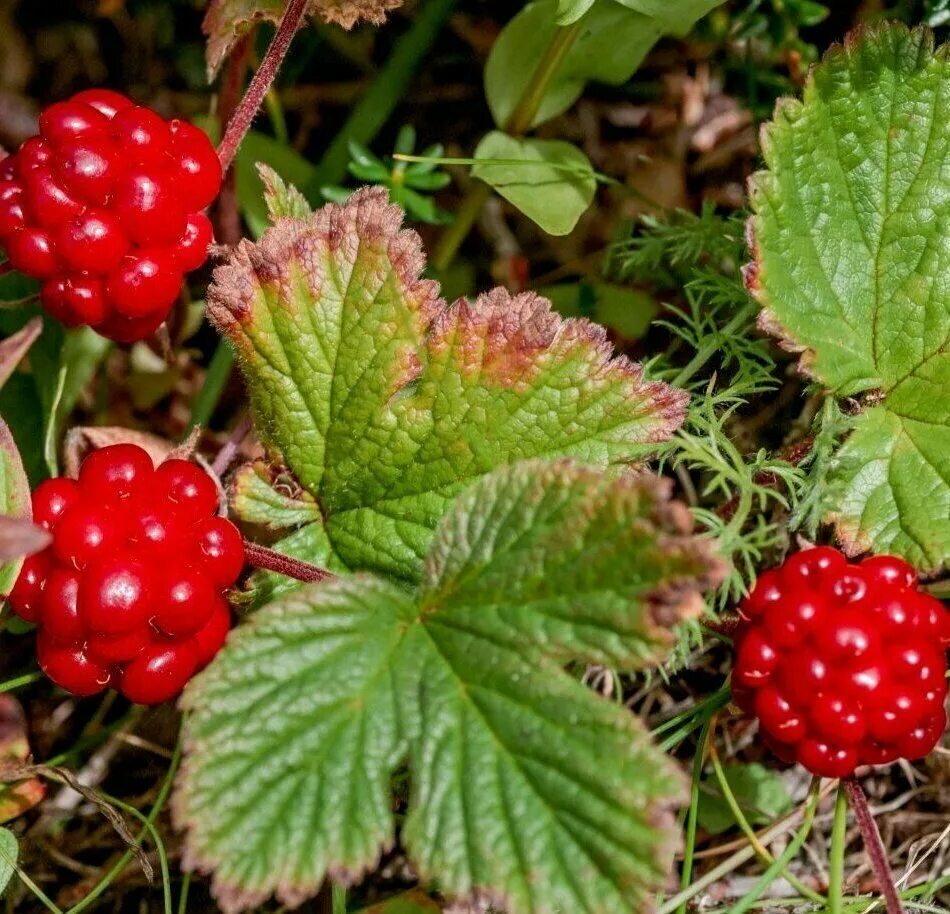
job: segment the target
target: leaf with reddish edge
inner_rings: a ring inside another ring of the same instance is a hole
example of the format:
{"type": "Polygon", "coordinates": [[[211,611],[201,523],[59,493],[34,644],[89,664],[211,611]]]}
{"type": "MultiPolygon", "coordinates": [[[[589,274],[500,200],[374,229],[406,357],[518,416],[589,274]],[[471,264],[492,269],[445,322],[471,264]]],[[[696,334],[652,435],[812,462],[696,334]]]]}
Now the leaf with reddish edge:
{"type": "Polygon", "coordinates": [[[401,839],[423,880],[462,904],[490,900],[516,914],[586,911],[623,914],[646,906],[671,866],[677,831],[672,810],[685,796],[681,773],[628,710],[595,694],[564,669],[567,662],[588,660],[633,669],[653,664],[672,643],[671,626],[702,608],[701,591],[714,587],[723,575],[711,541],[692,535],[689,510],[670,500],[669,484],[646,474],[532,460],[497,469],[455,499],[434,535],[420,582],[414,589],[362,573],[300,588],[255,613],[183,694],[185,758],[172,804],[177,821],[186,831],[185,866],[213,872],[213,893],[226,913],[261,905],[271,893],[290,907],[315,894],[327,876],[346,885],[357,881],[395,841],[391,777],[409,759],[411,791],[401,839]]]}
{"type": "MultiPolygon", "coordinates": [[[[0,418],[0,516],[33,528],[30,487],[18,449],[6,423],[0,418]]],[[[31,552],[36,540],[33,530],[18,526],[12,531],[14,539],[8,544],[14,554],[0,568],[0,595],[8,595],[18,577],[24,556],[31,552]]]]}
{"type": "Polygon", "coordinates": [[[840,396],[865,396],[867,409],[853,420],[852,431],[835,458],[825,498],[827,517],[849,555],[871,550],[899,555],[926,573],[937,573],[950,562],[950,253],[950,138],[943,126],[950,117],[950,49],[934,49],[933,33],[893,23],[856,31],[831,50],[809,76],[801,100],[781,99],[771,123],[764,128],[762,146],[767,168],[750,181],[750,238],[754,261],[746,270],[746,283],[762,304],[761,326],[801,356],[800,367],[840,396]]]}
{"type": "MultiPolygon", "coordinates": [[[[27,738],[27,723],[21,704],[12,695],[0,694],[0,766],[7,764],[20,765],[28,761],[31,754],[27,738]]],[[[18,782],[0,785],[0,823],[10,821],[37,804],[44,798],[46,791],[41,781],[35,778],[29,778],[18,782]]]]}
{"type": "MultiPolygon", "coordinates": [[[[402,210],[387,203],[385,190],[367,188],[355,193],[344,206],[328,205],[305,220],[281,219],[256,245],[244,240],[216,272],[208,296],[210,318],[232,343],[248,383],[258,434],[281,457],[319,507],[329,546],[347,567],[380,571],[408,581],[417,580],[435,526],[455,495],[499,465],[526,458],[567,456],[600,466],[629,464],[653,454],[683,421],[688,394],[644,378],[643,367],[614,354],[602,328],[584,320],[562,320],[538,295],[496,289],[472,302],[461,300],[447,306],[434,282],[419,278],[425,262],[417,234],[401,229],[402,210]]],[[[298,558],[325,564],[302,553],[298,558]]]]}
{"type": "Polygon", "coordinates": [[[34,317],[21,329],[4,340],[0,344],[0,388],[4,384],[27,353],[42,331],[43,325],[42,318],[34,317]]]}
{"type": "MultiPolygon", "coordinates": [[[[279,23],[287,5],[287,0],[210,0],[203,23],[202,29],[208,40],[206,52],[208,80],[212,80],[226,57],[240,37],[260,22],[279,23]]],[[[386,14],[402,5],[403,0],[311,0],[307,14],[348,29],[363,20],[379,25],[385,22],[386,14]]]]}

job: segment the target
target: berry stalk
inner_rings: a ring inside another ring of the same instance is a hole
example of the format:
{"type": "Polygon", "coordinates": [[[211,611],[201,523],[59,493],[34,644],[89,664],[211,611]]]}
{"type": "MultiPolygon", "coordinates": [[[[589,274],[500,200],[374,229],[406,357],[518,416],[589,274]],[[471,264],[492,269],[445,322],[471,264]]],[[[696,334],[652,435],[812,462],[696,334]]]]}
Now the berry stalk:
{"type": "Polygon", "coordinates": [[[305,583],[315,583],[327,581],[335,577],[332,573],[320,567],[280,553],[255,543],[245,541],[245,558],[247,563],[258,569],[270,571],[286,576],[305,583]]]}
{"type": "Polygon", "coordinates": [[[904,909],[898,893],[885,849],[876,823],[870,811],[866,796],[861,786],[853,776],[841,781],[860,829],[866,850],[883,896],[888,914],[904,914],[904,909]]]}
{"type": "Polygon", "coordinates": [[[227,171],[265,98],[289,49],[290,45],[304,18],[308,0],[290,0],[272,41],[243,98],[232,116],[218,149],[218,155],[223,171],[227,171]]]}

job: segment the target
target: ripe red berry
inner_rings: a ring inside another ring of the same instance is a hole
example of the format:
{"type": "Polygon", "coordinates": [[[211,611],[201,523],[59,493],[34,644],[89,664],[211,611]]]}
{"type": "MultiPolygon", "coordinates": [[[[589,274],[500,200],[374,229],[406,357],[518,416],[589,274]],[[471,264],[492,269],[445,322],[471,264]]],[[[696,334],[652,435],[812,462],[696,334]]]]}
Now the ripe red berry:
{"type": "Polygon", "coordinates": [[[947,650],[950,645],[950,614],[938,600],[917,589],[917,576],[908,565],[895,557],[877,556],[852,564],[837,550],[821,547],[796,553],[781,567],[765,573],[739,608],[743,619],[736,634],[737,655],[733,675],[734,699],[741,709],[757,716],[764,742],[781,759],[799,762],[813,774],[826,777],[848,777],[858,765],[887,764],[899,758],[918,759],[933,749],[946,726],[947,650]]]}
{"type": "Polygon", "coordinates": [[[184,274],[203,265],[213,238],[210,223],[201,211],[215,199],[221,186],[221,168],[213,145],[200,129],[180,120],[166,121],[155,112],[107,89],[92,89],[45,109],[40,118],[40,134],[27,140],[0,165],[0,242],[13,268],[44,282],[39,298],[48,312],[68,326],[87,325],[116,342],[126,343],[147,337],[162,323],[179,296],[184,274]]]}
{"type": "Polygon", "coordinates": [[[154,467],[148,453],[134,444],[117,444],[94,451],[83,461],[76,481],[60,477],[43,482],[33,493],[34,519],[53,534],[52,546],[26,560],[9,598],[16,614],[38,626],[37,648],[42,669],[58,684],[78,695],[92,694],[112,684],[134,702],[156,703],[175,696],[195,671],[211,661],[224,642],[232,619],[222,592],[235,581],[244,564],[244,544],[235,526],[218,515],[218,486],[197,464],[174,458],[154,467]]]}

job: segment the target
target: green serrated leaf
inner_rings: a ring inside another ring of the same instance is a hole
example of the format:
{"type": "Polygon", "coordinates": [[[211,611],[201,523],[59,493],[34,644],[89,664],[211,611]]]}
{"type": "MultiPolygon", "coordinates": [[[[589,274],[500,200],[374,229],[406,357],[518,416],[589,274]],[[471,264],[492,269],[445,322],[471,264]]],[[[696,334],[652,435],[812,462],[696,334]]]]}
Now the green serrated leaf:
{"type": "Polygon", "coordinates": [[[683,795],[680,771],[651,742],[639,722],[621,706],[602,700],[563,671],[568,658],[610,658],[641,666],[671,636],[666,627],[701,605],[700,589],[714,585],[721,573],[708,542],[688,535],[686,507],[671,504],[660,481],[624,472],[609,478],[593,468],[530,461],[496,471],[460,497],[439,527],[420,585],[412,592],[364,574],[306,588],[266,607],[232,635],[226,648],[185,693],[187,758],[173,803],[177,819],[187,830],[187,861],[213,872],[215,896],[230,911],[259,904],[271,893],[291,905],[316,892],[325,874],[345,881],[358,877],[394,839],[388,779],[408,753],[412,788],[402,837],[420,874],[452,898],[502,902],[511,914],[548,914],[565,909],[627,914],[646,902],[670,865],[676,830],[670,809],[683,795]],[[294,828],[285,827],[292,803],[294,828]]]}
{"type": "Polygon", "coordinates": [[[19,849],[16,837],[12,832],[5,828],[0,828],[0,897],[4,893],[16,871],[16,866],[19,849]]]}
{"type": "MultiPolygon", "coordinates": [[[[723,765],[723,773],[737,803],[749,823],[753,825],[764,825],[773,823],[791,809],[793,801],[781,777],[776,772],[756,763],[736,763],[723,765]]],[[[711,778],[703,782],[697,816],[699,827],[709,834],[715,835],[737,826],[737,821],[716,780],[711,778]]]]}
{"type": "Polygon", "coordinates": [[[593,169],[586,155],[573,144],[561,140],[518,139],[497,130],[486,135],[475,150],[476,165],[472,168],[473,176],[484,181],[549,234],[564,235],[571,232],[592,201],[597,186],[593,169]]]}
{"type": "Polygon", "coordinates": [[[873,391],[883,395],[883,403],[858,418],[832,477],[827,500],[842,543],[851,554],[866,550],[897,553],[928,573],[945,567],[950,557],[950,416],[946,393],[950,386],[950,233],[950,137],[942,127],[950,116],[950,62],[945,48],[935,53],[931,33],[890,24],[855,34],[829,53],[808,79],[802,102],[782,101],[764,139],[767,170],[754,177],[751,193],[756,261],[747,273],[748,284],[764,305],[762,325],[801,351],[803,368],[842,396],[873,391]]]}
{"type": "Polygon", "coordinates": [[[244,241],[226,264],[218,268],[208,295],[210,317],[235,346],[247,379],[258,432],[276,450],[319,505],[331,549],[347,567],[377,570],[411,581],[417,578],[434,528],[455,494],[499,465],[531,456],[570,456],[599,465],[630,463],[650,453],[681,423],[687,395],[660,383],[644,381],[641,367],[612,356],[602,329],[583,321],[563,321],[535,294],[513,296],[501,290],[447,307],[434,282],[418,279],[424,262],[417,235],[400,230],[401,213],[379,188],[359,190],[344,206],[327,205],[306,222],[285,221],[268,232],[257,246],[244,241]]]}
{"type": "MultiPolygon", "coordinates": [[[[32,514],[29,482],[18,450],[7,424],[0,418],[0,517],[27,522],[32,521],[32,514]]],[[[0,565],[0,597],[9,594],[19,574],[25,552],[20,556],[0,565]]]]}

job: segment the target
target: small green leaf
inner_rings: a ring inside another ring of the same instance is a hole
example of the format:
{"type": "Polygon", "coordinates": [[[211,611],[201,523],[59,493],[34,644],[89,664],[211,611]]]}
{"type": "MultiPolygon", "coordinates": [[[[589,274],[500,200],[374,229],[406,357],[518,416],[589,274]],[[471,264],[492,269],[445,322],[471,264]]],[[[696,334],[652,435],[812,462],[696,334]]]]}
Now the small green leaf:
{"type": "Polygon", "coordinates": [[[232,511],[243,521],[253,524],[259,524],[275,530],[291,528],[320,520],[319,509],[311,496],[288,474],[273,474],[266,464],[260,463],[242,465],[233,475],[230,483],[232,511]]]}
{"type": "MultiPolygon", "coordinates": [[[[31,522],[32,518],[30,488],[19,452],[8,427],[4,421],[0,418],[0,516],[18,521],[31,522]]],[[[8,595],[14,584],[21,568],[23,556],[32,550],[27,549],[11,560],[0,566],[0,596],[8,595]]]]}
{"type": "Polygon", "coordinates": [[[381,571],[409,581],[416,580],[435,525],[457,493],[499,465],[531,456],[569,456],[600,465],[631,463],[653,452],[681,423],[687,395],[664,384],[644,380],[642,367],[613,356],[602,329],[585,321],[561,321],[544,300],[528,293],[513,297],[502,290],[448,306],[439,296],[436,283],[418,278],[425,263],[417,235],[400,230],[401,213],[379,189],[362,189],[343,206],[328,204],[306,221],[283,220],[256,245],[244,241],[217,271],[208,295],[210,317],[234,345],[247,380],[257,429],[319,505],[330,550],[346,567],[381,571]]]}
{"type": "Polygon", "coordinates": [[[589,81],[621,86],[630,79],[655,43],[666,31],[684,35],[702,15],[720,4],[722,0],[560,0],[536,0],[527,4],[509,21],[493,45],[485,70],[485,94],[496,125],[504,129],[536,73],[559,28],[571,24],[579,30],[548,82],[542,101],[530,126],[535,127],[564,112],[574,104],[589,81]]]}
{"type": "Polygon", "coordinates": [[[0,897],[4,893],[16,871],[16,867],[19,849],[17,840],[14,834],[6,828],[0,828],[0,897]]]}
{"type": "Polygon", "coordinates": [[[185,761],[174,799],[175,818],[187,831],[186,863],[214,873],[214,893],[226,911],[260,905],[270,893],[290,906],[315,893],[326,875],[345,882],[357,880],[395,840],[389,779],[408,754],[412,787],[402,838],[420,874],[453,899],[503,899],[510,914],[542,914],[571,909],[626,914],[645,905],[671,864],[677,830],[670,810],[683,796],[682,775],[625,707],[601,699],[565,672],[565,662],[581,658],[641,667],[672,639],[668,627],[703,605],[699,590],[713,586],[722,574],[709,541],[689,535],[689,510],[668,500],[669,488],[657,479],[625,472],[609,475],[572,464],[531,461],[498,470],[460,496],[438,528],[420,585],[411,591],[365,574],[305,587],[263,609],[233,633],[221,654],[186,690],[185,761]]]}
{"type": "Polygon", "coordinates": [[[257,170],[263,184],[263,195],[269,218],[271,222],[275,222],[279,219],[284,218],[300,219],[308,217],[312,210],[304,197],[296,187],[285,182],[281,176],[271,167],[262,163],[258,163],[257,170]]]}
{"type": "Polygon", "coordinates": [[[474,156],[478,163],[472,169],[473,176],[483,180],[552,236],[568,234],[591,203],[596,189],[596,182],[591,164],[584,153],[574,145],[560,140],[518,139],[496,130],[486,135],[479,144],[474,156]]]}
{"type": "MultiPolygon", "coordinates": [[[[736,763],[722,766],[725,778],[745,818],[753,825],[764,825],[773,823],[792,808],[793,802],[781,777],[775,772],[757,763],[736,763]]],[[[701,829],[709,834],[716,835],[736,826],[737,822],[715,779],[709,777],[702,785],[698,810],[698,822],[701,829]]]]}
{"type": "Polygon", "coordinates": [[[825,502],[843,545],[851,554],[867,550],[896,553],[926,572],[938,572],[950,559],[950,309],[950,233],[950,136],[942,127],[950,117],[950,60],[945,47],[935,53],[930,32],[888,24],[856,34],[832,50],[811,74],[801,102],[782,101],[765,136],[764,152],[768,169],[754,177],[751,194],[756,262],[747,270],[747,282],[764,306],[761,325],[803,354],[801,366],[841,397],[873,392],[872,401],[884,401],[858,417],[831,476],[825,502]]]}

